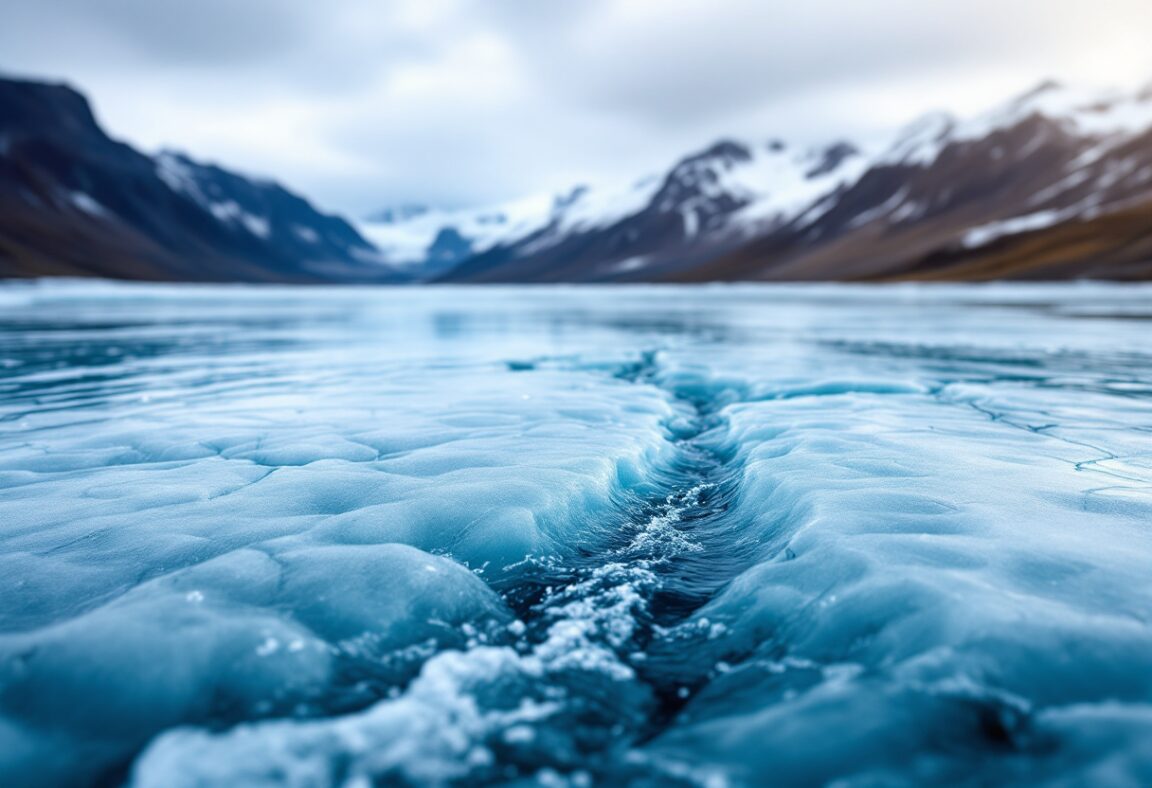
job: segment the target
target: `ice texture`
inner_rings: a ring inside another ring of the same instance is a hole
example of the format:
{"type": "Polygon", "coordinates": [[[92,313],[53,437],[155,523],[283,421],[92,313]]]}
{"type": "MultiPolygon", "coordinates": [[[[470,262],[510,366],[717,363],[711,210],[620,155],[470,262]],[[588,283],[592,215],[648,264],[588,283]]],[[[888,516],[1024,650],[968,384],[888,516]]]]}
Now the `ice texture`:
{"type": "Polygon", "coordinates": [[[1147,347],[1152,288],[1131,285],[570,287],[457,289],[180,287],[59,282],[0,286],[0,784],[177,786],[430,784],[899,785],[937,782],[1138,785],[1152,782],[1152,356],[1147,347]]]}

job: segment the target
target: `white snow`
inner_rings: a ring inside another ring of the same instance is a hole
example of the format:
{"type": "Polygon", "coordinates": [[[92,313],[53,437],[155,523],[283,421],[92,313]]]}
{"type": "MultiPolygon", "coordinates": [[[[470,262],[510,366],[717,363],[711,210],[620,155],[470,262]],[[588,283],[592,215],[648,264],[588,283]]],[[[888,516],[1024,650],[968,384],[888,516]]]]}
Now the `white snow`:
{"type": "Polygon", "coordinates": [[[926,166],[934,161],[952,136],[957,125],[956,119],[945,112],[933,112],[923,116],[910,124],[898,134],[896,140],[885,153],[876,160],[876,165],[889,164],[902,164],[926,166]]]}
{"type": "Polygon", "coordinates": [[[1055,225],[1069,216],[1068,211],[1052,210],[1047,210],[997,221],[968,230],[963,237],[963,243],[965,247],[971,248],[985,245],[1001,237],[1041,229],[1055,225]]]}
{"type": "Polygon", "coordinates": [[[927,206],[913,201],[906,201],[892,212],[889,219],[892,223],[896,224],[919,218],[923,213],[927,206]]]}
{"type": "Polygon", "coordinates": [[[1126,137],[1145,132],[1152,128],[1152,97],[1133,97],[1118,93],[1099,95],[1082,93],[1074,99],[1051,106],[1040,105],[1036,109],[1051,117],[1067,117],[1069,122],[1082,134],[1103,137],[1121,136],[1126,137]]]}
{"type": "Polygon", "coordinates": [[[551,219],[556,222],[556,231],[562,233],[578,232],[597,227],[606,227],[643,210],[649,203],[662,182],[658,176],[646,176],[635,180],[602,183],[580,190],[576,199],[568,204],[554,208],[551,219]]]}
{"type": "Polygon", "coordinates": [[[319,242],[320,238],[317,232],[311,228],[305,226],[293,225],[292,232],[303,241],[310,244],[315,244],[319,242]]]}
{"type": "Polygon", "coordinates": [[[1092,173],[1089,169],[1080,169],[1072,172],[1047,188],[1038,191],[1029,198],[1029,203],[1033,205],[1041,204],[1059,196],[1064,193],[1085,183],[1091,177],[1092,173]]]}
{"type": "Polygon", "coordinates": [[[207,199],[202,193],[194,171],[179,155],[168,151],[163,151],[154,158],[157,176],[175,191],[186,194],[202,204],[208,203],[207,199]]]}
{"type": "Polygon", "coordinates": [[[683,225],[683,234],[685,238],[690,239],[697,235],[699,231],[699,218],[695,208],[690,205],[689,206],[680,208],[679,212],[681,216],[683,225]]]}
{"type": "Polygon", "coordinates": [[[645,256],[634,256],[622,260],[612,265],[611,270],[617,273],[625,273],[637,271],[642,269],[648,265],[651,261],[645,256]]]}
{"type": "Polygon", "coordinates": [[[905,186],[895,193],[883,203],[854,217],[848,225],[853,228],[862,226],[871,222],[876,219],[887,216],[895,217],[897,212],[903,212],[909,189],[905,186]]]}
{"type": "Polygon", "coordinates": [[[197,177],[195,168],[182,159],[179,154],[163,151],[155,157],[157,175],[172,189],[189,197],[211,213],[219,220],[231,225],[243,227],[247,232],[262,238],[269,238],[271,231],[269,219],[263,216],[258,216],[246,210],[233,200],[222,200],[214,199],[205,193],[197,177]]]}
{"type": "Polygon", "coordinates": [[[97,217],[104,217],[108,215],[107,209],[101,204],[89,195],[85,193],[77,191],[68,192],[68,199],[75,207],[88,214],[97,217]]]}
{"type": "Polygon", "coordinates": [[[840,187],[850,185],[860,177],[868,166],[867,156],[860,154],[850,156],[829,172],[813,177],[809,175],[821,160],[824,148],[818,147],[797,150],[777,143],[752,147],[754,157],[749,163],[740,163],[720,175],[719,188],[749,201],[748,205],[732,216],[730,226],[749,235],[768,226],[793,220],[804,214],[816,201],[840,187]]]}
{"type": "Polygon", "coordinates": [[[356,230],[380,249],[388,263],[400,266],[417,266],[425,261],[429,248],[441,230],[452,228],[471,243],[473,251],[481,252],[503,243],[510,243],[542,228],[549,218],[553,199],[547,195],[534,195],[527,198],[474,209],[432,210],[401,218],[394,222],[375,222],[363,220],[356,223],[356,230]]]}
{"type": "Polygon", "coordinates": [[[246,211],[237,202],[230,200],[223,201],[208,201],[205,207],[219,220],[229,224],[243,226],[248,232],[266,239],[270,234],[270,224],[266,218],[257,216],[246,211]]]}

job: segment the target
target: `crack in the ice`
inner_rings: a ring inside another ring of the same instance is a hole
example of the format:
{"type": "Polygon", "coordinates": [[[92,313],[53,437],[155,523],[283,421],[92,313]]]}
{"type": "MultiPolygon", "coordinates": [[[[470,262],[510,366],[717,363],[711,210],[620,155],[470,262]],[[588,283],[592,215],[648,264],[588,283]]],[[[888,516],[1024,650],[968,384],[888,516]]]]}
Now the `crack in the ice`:
{"type": "MultiPolygon", "coordinates": [[[[629,499],[630,491],[619,501],[621,524],[602,549],[589,551],[574,563],[541,560],[505,597],[523,623],[525,635],[522,652],[567,675],[561,686],[568,694],[586,692],[581,702],[604,713],[585,710],[617,733],[604,751],[588,753],[593,771],[613,766],[608,756],[623,744],[633,749],[657,736],[672,723],[702,682],[696,677],[688,687],[659,652],[674,652],[686,635],[679,628],[751,559],[731,556],[731,544],[710,543],[709,538],[725,531],[716,524],[724,517],[741,474],[739,453],[727,450],[727,422],[719,413],[733,400],[728,387],[710,391],[706,381],[690,391],[661,379],[664,372],[656,350],[611,372],[616,378],[637,385],[656,387],[669,398],[677,411],[676,424],[664,424],[673,452],[669,460],[648,470],[654,490],[641,500],[629,499]],[[603,675],[630,687],[621,697],[630,698],[634,706],[630,711],[595,697],[602,689],[590,674],[603,675]]],[[[516,363],[508,368],[522,372],[538,368],[535,363],[516,363]]],[[[711,637],[724,630],[713,627],[689,635],[711,637]]]]}

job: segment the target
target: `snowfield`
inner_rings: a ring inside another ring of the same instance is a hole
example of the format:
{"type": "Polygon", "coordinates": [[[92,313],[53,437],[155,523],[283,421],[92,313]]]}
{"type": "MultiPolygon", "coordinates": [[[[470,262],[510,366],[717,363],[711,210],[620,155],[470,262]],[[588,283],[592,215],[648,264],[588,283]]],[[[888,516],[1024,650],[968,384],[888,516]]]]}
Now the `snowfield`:
{"type": "Polygon", "coordinates": [[[930,783],[1148,785],[1152,767],[1152,287],[1131,285],[570,287],[457,289],[182,287],[56,282],[0,286],[0,784],[177,786],[414,784],[905,785],[930,783]]]}

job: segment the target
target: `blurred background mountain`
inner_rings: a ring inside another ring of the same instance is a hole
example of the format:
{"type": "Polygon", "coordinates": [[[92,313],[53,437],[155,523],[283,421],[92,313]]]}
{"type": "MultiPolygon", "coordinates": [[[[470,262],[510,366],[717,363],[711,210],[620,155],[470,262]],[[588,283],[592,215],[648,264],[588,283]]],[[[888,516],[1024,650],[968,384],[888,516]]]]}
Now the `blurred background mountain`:
{"type": "Polygon", "coordinates": [[[947,280],[1102,278],[1128,280],[1152,278],[1152,86],[1133,92],[1085,92],[1050,82],[974,117],[929,114],[870,150],[828,128],[826,145],[797,145],[781,139],[725,139],[673,161],[663,170],[472,209],[443,210],[402,200],[358,222],[323,212],[286,187],[167,151],[150,156],[105,134],[84,95],[69,86],[4,78],[0,82],[0,276],[83,276],[182,281],[363,282],[495,282],[947,280]]]}

